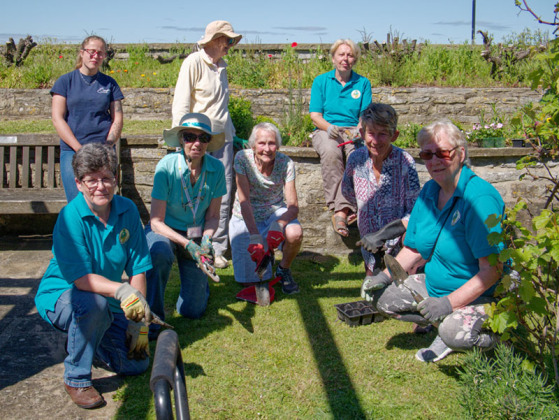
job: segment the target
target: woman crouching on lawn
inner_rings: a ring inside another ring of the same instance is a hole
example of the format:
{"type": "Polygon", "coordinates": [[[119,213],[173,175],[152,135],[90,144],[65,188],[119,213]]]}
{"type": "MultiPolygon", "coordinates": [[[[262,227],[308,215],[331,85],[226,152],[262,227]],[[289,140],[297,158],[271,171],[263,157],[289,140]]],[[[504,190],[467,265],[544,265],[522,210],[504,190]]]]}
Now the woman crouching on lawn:
{"type": "Polygon", "coordinates": [[[425,184],[413,208],[408,225],[403,248],[395,258],[407,272],[425,260],[425,273],[411,275],[404,282],[409,289],[401,288],[394,284],[387,270],[368,279],[362,286],[362,297],[372,300],[379,312],[394,318],[423,325],[431,323],[438,326],[438,333],[432,344],[416,353],[416,359],[425,362],[435,362],[441,360],[453,351],[463,351],[476,347],[482,350],[487,350],[493,347],[498,339],[492,332],[482,329],[483,323],[488,318],[483,305],[494,301],[493,292],[501,274],[501,266],[490,265],[489,258],[491,254],[498,254],[502,249],[502,244],[492,246],[488,241],[488,235],[492,232],[500,232],[502,228],[500,224],[491,229],[484,223],[490,215],[504,216],[504,203],[499,193],[491,184],[477,176],[469,167],[467,144],[463,133],[450,121],[440,121],[423,128],[418,135],[418,142],[421,149],[419,156],[423,160],[432,179],[425,184]],[[416,304],[409,288],[425,299],[416,304]]]}
{"type": "Polygon", "coordinates": [[[300,249],[303,235],[301,226],[297,218],[299,209],[295,183],[295,163],[287,156],[278,151],[281,145],[281,136],[276,126],[270,123],[260,123],[254,127],[249,139],[249,149],[238,152],[235,158],[234,167],[236,173],[237,191],[233,209],[233,216],[229,224],[233,264],[236,282],[246,284],[256,284],[259,305],[269,305],[268,285],[260,281],[270,279],[272,275],[271,263],[261,280],[255,272],[256,265],[261,261],[268,249],[275,249],[281,245],[283,256],[276,270],[276,276],[280,277],[283,292],[287,294],[299,293],[299,288],[292,276],[290,267],[300,249]]]}

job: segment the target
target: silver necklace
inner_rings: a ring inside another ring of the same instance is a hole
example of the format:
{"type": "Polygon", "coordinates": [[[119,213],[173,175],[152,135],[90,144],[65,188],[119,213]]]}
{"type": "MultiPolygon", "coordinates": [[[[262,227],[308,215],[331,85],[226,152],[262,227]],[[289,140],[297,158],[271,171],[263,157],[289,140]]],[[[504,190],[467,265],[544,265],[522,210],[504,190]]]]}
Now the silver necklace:
{"type": "Polygon", "coordinates": [[[79,73],[81,78],[84,82],[85,83],[89,86],[93,85],[97,80],[97,77],[98,73],[95,74],[92,78],[91,82],[88,82],[85,78],[83,74],[78,70],[79,73]]]}

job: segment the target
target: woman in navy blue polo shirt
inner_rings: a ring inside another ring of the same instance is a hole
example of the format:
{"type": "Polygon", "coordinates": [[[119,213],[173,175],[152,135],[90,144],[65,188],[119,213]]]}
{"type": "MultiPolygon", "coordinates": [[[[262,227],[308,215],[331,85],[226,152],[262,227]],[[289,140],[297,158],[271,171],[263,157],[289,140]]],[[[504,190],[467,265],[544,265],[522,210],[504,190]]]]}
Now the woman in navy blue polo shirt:
{"type": "Polygon", "coordinates": [[[124,97],[118,85],[114,79],[98,71],[106,57],[106,42],[99,36],[89,36],[82,42],[74,71],[63,75],[57,80],[51,90],[52,100],[52,118],[53,124],[61,140],[60,144],[61,148],[60,165],[62,181],[68,203],[78,194],[72,167],[72,159],[75,153],[84,145],[90,143],[99,143],[113,145],[120,139],[123,123],[123,115],[121,101],[124,97]]]}

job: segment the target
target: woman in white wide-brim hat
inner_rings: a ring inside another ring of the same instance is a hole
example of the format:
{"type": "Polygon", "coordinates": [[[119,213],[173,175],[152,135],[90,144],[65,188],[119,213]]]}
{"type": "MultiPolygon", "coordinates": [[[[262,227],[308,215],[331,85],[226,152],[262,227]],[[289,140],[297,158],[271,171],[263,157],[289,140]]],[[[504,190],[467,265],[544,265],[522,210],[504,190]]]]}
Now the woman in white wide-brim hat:
{"type": "Polygon", "coordinates": [[[179,73],[175,89],[172,107],[173,127],[178,126],[182,116],[192,112],[201,113],[209,117],[212,121],[216,130],[225,134],[224,146],[213,151],[212,155],[217,158],[224,164],[227,189],[227,193],[222,200],[220,221],[214,239],[216,255],[215,267],[224,268],[229,264],[223,255],[227,249],[227,229],[231,196],[231,189],[233,174],[233,139],[235,131],[228,109],[229,99],[229,92],[227,72],[227,65],[223,58],[233,46],[241,40],[242,35],[235,33],[230,23],[226,21],[218,20],[208,24],[203,37],[198,43],[201,49],[191,54],[184,60],[179,73]]]}
{"type": "MultiPolygon", "coordinates": [[[[190,113],[183,116],[178,125],[168,130],[164,130],[163,137],[168,146],[181,149],[167,155],[159,161],[156,167],[153,184],[150,221],[145,230],[152,260],[153,268],[147,272],[147,297],[153,312],[164,319],[164,295],[171,268],[176,257],[180,273],[181,287],[175,310],[183,316],[194,319],[201,317],[207,306],[209,295],[209,287],[206,274],[197,266],[202,257],[212,260],[214,256],[212,240],[219,222],[220,206],[222,197],[226,192],[224,169],[221,161],[205,153],[223,147],[224,135],[213,130],[213,123],[207,116],[197,113],[190,113]]],[[[155,338],[159,330],[152,324],[150,328],[150,338],[155,338]]]]}

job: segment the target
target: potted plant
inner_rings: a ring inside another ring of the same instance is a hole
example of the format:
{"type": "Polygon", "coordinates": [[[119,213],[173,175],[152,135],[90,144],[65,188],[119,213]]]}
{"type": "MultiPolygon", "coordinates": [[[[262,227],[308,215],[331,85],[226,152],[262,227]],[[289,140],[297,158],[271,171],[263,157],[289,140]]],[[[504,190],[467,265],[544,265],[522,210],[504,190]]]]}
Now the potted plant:
{"type": "Polygon", "coordinates": [[[481,147],[505,147],[504,124],[500,122],[473,124],[472,131],[467,133],[468,142],[477,143],[481,147]]]}

